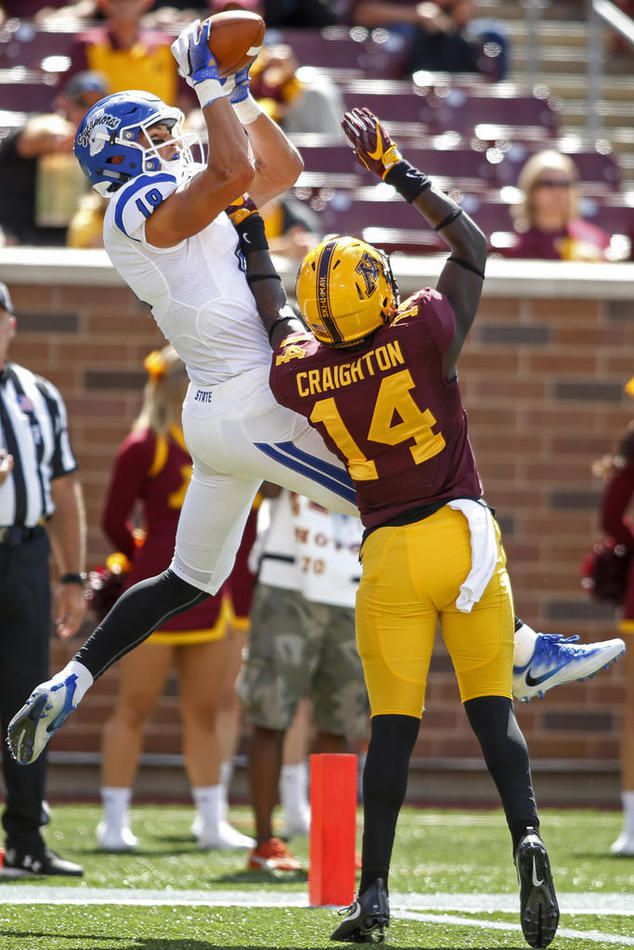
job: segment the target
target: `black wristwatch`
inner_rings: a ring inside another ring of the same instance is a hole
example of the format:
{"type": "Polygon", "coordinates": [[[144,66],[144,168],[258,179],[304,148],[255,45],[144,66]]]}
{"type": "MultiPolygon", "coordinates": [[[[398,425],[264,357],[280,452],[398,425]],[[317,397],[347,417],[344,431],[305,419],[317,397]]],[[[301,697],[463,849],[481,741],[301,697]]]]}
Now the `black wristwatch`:
{"type": "Polygon", "coordinates": [[[65,573],[59,577],[59,583],[63,585],[74,584],[84,587],[86,582],[87,576],[85,572],[78,572],[74,573],[65,573]]]}

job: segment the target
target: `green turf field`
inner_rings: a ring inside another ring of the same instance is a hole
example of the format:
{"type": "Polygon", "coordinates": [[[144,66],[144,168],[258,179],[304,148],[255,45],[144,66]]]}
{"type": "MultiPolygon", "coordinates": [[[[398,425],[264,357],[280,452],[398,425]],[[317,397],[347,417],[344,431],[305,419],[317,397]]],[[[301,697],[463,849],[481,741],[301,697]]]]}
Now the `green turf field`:
{"type": "MultiPolygon", "coordinates": [[[[135,855],[104,855],[96,850],[94,835],[99,809],[87,806],[57,807],[47,841],[65,856],[83,862],[87,873],[83,881],[52,879],[7,881],[0,883],[0,950],[218,950],[335,947],[327,938],[337,919],[335,910],[306,908],[306,875],[275,879],[263,873],[246,872],[244,855],[198,852],[189,833],[193,810],[174,807],[133,808],[133,825],[142,845],[135,855]]],[[[518,925],[516,883],[507,834],[500,814],[482,811],[472,813],[407,809],[402,815],[391,880],[393,917],[387,944],[394,948],[433,948],[437,950],[526,947],[518,925]]],[[[552,946],[567,950],[613,950],[618,947],[634,947],[634,860],[610,858],[608,849],[620,826],[619,814],[588,811],[545,811],[542,820],[562,906],[560,933],[552,946]]],[[[250,831],[248,811],[231,811],[242,831],[250,831]]],[[[299,857],[307,860],[307,843],[299,840],[292,845],[299,857]]]]}

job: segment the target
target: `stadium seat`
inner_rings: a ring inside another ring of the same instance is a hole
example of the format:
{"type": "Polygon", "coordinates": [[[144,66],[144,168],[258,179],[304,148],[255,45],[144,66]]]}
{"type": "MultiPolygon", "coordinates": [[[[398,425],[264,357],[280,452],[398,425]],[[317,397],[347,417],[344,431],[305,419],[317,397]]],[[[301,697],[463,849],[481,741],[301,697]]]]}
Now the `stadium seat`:
{"type": "MultiPolygon", "coordinates": [[[[15,32],[10,33],[3,31],[0,35],[0,66],[7,68],[15,66],[23,66],[30,69],[40,69],[43,61],[48,57],[68,57],[70,49],[75,39],[76,34],[69,30],[60,31],[40,30],[34,28],[32,24],[24,24],[15,32]]],[[[67,67],[71,64],[69,60],[67,67]]]]}
{"type": "Polygon", "coordinates": [[[582,212],[587,219],[611,234],[622,234],[634,238],[634,206],[615,201],[603,202],[599,199],[585,199],[582,203],[582,212]]]}
{"type": "Polygon", "coordinates": [[[285,43],[291,46],[300,66],[311,66],[331,71],[333,75],[347,76],[362,75],[383,78],[397,78],[403,75],[403,64],[407,51],[404,39],[384,31],[373,31],[372,35],[363,27],[349,29],[341,27],[329,27],[320,31],[303,29],[268,30],[267,43],[285,43]]]}
{"type": "Polygon", "coordinates": [[[344,93],[345,104],[348,109],[367,107],[384,121],[394,123],[417,123],[427,125],[430,111],[426,96],[414,93],[410,84],[403,84],[403,88],[384,92],[376,92],[374,83],[366,90],[361,83],[355,83],[352,89],[348,89],[344,93]]]}
{"type": "Polygon", "coordinates": [[[476,222],[488,238],[493,232],[502,231],[513,231],[513,222],[510,211],[510,205],[502,201],[473,194],[467,194],[462,197],[461,205],[476,222]]]}
{"type": "MultiPolygon", "coordinates": [[[[564,143],[560,149],[571,156],[579,172],[579,179],[581,183],[597,186],[601,190],[618,191],[621,183],[621,173],[613,153],[601,153],[595,150],[573,151],[567,152],[564,143]]],[[[521,169],[530,156],[541,150],[545,145],[525,144],[514,140],[505,148],[499,149],[493,165],[496,179],[500,187],[507,185],[515,186],[521,169]]],[[[558,147],[558,143],[553,143],[553,147],[558,147]]]]}
{"type": "Polygon", "coordinates": [[[42,79],[35,80],[31,79],[22,81],[10,77],[9,79],[7,73],[0,75],[0,111],[36,112],[47,112],[51,110],[56,91],[56,87],[42,79]]]}
{"type": "MultiPolygon", "coordinates": [[[[447,147],[444,140],[427,137],[428,146],[422,148],[412,144],[413,140],[398,140],[407,159],[429,175],[442,179],[441,187],[455,185],[465,191],[488,189],[497,184],[495,167],[489,160],[486,150],[478,151],[468,146],[447,147]]],[[[369,186],[377,182],[375,176],[363,169],[355,159],[349,145],[333,143],[323,136],[294,136],[294,142],[300,150],[304,161],[305,171],[301,184],[317,187],[353,188],[357,185],[369,186]]]]}
{"type": "Polygon", "coordinates": [[[360,199],[350,192],[335,192],[327,203],[320,216],[320,228],[323,233],[343,233],[361,237],[388,250],[401,250],[413,253],[428,253],[444,246],[441,238],[430,228],[419,214],[400,199],[390,200],[382,200],[360,199]]]}
{"type": "Polygon", "coordinates": [[[521,94],[515,91],[506,92],[496,87],[471,91],[457,86],[451,86],[438,91],[431,90],[427,96],[427,107],[426,121],[431,131],[440,133],[452,130],[464,135],[476,134],[480,126],[496,127],[496,132],[516,129],[521,130],[530,129],[535,137],[551,138],[557,134],[559,125],[558,114],[550,101],[528,94],[521,94]]]}

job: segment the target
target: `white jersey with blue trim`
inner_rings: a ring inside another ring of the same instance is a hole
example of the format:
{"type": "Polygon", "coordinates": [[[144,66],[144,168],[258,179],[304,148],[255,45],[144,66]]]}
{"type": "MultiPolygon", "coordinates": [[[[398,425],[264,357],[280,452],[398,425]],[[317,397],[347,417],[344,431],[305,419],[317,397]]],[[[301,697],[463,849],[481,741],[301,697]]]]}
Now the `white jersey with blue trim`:
{"type": "Polygon", "coordinates": [[[205,167],[197,164],[182,178],[166,171],[142,174],[123,186],[111,200],[104,219],[104,246],[115,268],[140,300],[148,304],[159,327],[186,365],[192,383],[201,386],[211,386],[270,362],[270,347],[245,277],[237,234],[224,211],[199,233],[169,248],[157,248],[147,242],[145,224],[155,208],[205,167]]]}

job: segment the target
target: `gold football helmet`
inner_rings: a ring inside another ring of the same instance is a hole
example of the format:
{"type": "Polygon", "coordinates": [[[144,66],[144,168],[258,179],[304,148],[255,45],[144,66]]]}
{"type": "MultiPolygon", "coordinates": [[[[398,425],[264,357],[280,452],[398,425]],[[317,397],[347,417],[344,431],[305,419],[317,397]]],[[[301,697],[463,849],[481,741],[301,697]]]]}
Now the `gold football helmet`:
{"type": "Polygon", "coordinates": [[[351,237],[339,237],[323,241],[306,255],[301,265],[296,282],[296,297],[301,312],[306,323],[320,342],[337,347],[347,347],[359,342],[383,324],[390,322],[399,302],[398,291],[387,255],[359,239],[351,237]]]}

